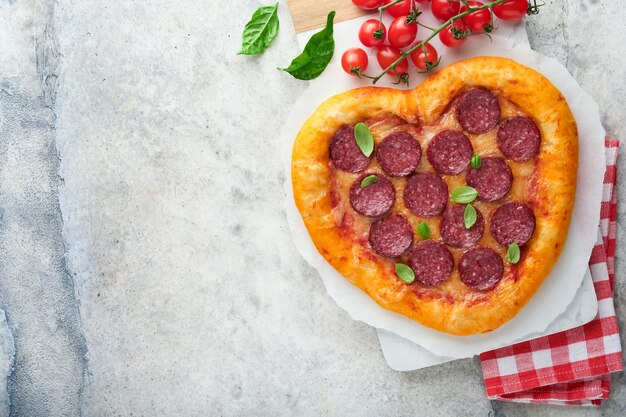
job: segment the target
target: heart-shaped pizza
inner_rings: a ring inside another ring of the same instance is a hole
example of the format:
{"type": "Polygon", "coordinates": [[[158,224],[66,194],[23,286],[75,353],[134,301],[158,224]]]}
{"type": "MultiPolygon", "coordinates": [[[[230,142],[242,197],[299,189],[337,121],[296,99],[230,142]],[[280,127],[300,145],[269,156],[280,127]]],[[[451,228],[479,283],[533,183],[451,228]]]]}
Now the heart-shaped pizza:
{"type": "Polygon", "coordinates": [[[415,89],[407,91],[373,87],[359,88],[334,96],[319,106],[302,126],[295,140],[292,156],[292,179],[295,201],[317,250],[335,269],[384,308],[406,316],[436,330],[457,335],[469,335],[491,331],[514,317],[533,295],[550,272],[565,244],[575,197],[578,152],[576,123],[563,95],[541,74],[512,60],[493,57],[478,57],[455,63],[435,73],[415,89]]]}

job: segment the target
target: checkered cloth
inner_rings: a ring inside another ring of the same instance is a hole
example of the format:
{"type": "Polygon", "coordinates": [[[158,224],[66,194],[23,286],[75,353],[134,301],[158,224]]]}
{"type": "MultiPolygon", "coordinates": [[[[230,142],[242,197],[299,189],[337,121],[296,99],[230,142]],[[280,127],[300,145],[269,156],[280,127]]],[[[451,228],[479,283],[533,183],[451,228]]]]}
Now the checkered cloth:
{"type": "Polygon", "coordinates": [[[616,181],[616,166],[619,141],[606,139],[606,167],[600,225],[596,245],[593,250],[589,264],[599,307],[597,316],[590,322],[580,327],[486,352],[480,355],[487,395],[491,399],[514,402],[537,403],[578,406],[600,406],[603,399],[610,397],[610,373],[622,370],[623,366],[618,324],[613,303],[614,261],[617,207],[615,187],[616,181]]]}

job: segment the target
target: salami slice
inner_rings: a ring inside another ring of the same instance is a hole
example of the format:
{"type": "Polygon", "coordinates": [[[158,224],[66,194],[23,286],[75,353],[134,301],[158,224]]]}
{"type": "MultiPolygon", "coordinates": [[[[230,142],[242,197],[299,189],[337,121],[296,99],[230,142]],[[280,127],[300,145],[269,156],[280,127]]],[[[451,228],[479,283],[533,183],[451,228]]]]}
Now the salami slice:
{"type": "Polygon", "coordinates": [[[468,185],[474,188],[478,191],[478,197],[484,201],[495,201],[504,197],[509,191],[512,185],[513,177],[511,170],[502,158],[490,157],[486,157],[481,159],[481,164],[480,168],[470,168],[467,175],[466,181],[468,185]]]}
{"type": "Polygon", "coordinates": [[[369,242],[373,250],[381,256],[392,258],[400,256],[408,250],[412,243],[413,239],[413,233],[411,225],[405,217],[397,213],[393,213],[386,217],[373,223],[370,228],[369,233],[369,242]]]}
{"type": "Polygon", "coordinates": [[[500,120],[501,112],[497,97],[488,90],[481,88],[473,88],[462,95],[457,103],[455,112],[457,119],[465,131],[475,134],[481,134],[487,132],[495,127],[500,120]]]}
{"type": "Polygon", "coordinates": [[[419,164],[421,157],[421,148],[419,142],[410,134],[406,132],[396,132],[384,138],[379,145],[376,156],[379,163],[384,172],[391,176],[397,177],[402,176],[406,176],[414,172],[419,164]]]}
{"type": "Polygon", "coordinates": [[[470,141],[462,132],[455,130],[444,130],[436,135],[429,143],[427,149],[427,156],[430,163],[439,173],[451,175],[457,174],[466,169],[470,162],[473,152],[472,146],[470,141]]]}
{"type": "Polygon", "coordinates": [[[475,224],[468,229],[465,227],[464,218],[465,205],[455,204],[447,209],[441,219],[440,230],[444,242],[451,246],[459,248],[466,248],[474,245],[482,238],[484,227],[484,222],[483,217],[480,211],[476,208],[477,218],[475,224]]]}
{"type": "Polygon", "coordinates": [[[426,240],[417,244],[411,253],[409,259],[409,265],[415,273],[415,279],[422,284],[426,286],[435,286],[447,280],[452,272],[454,262],[451,254],[444,244],[431,240],[426,240]]]}
{"type": "Polygon", "coordinates": [[[507,246],[514,242],[520,246],[528,242],[535,228],[535,217],[533,211],[526,205],[516,202],[511,202],[502,205],[495,210],[491,216],[490,221],[489,228],[492,235],[501,245],[507,246]]]}
{"type": "Polygon", "coordinates": [[[365,173],[358,177],[352,184],[349,191],[350,198],[350,202],[355,211],[365,216],[372,217],[378,217],[387,213],[391,208],[395,199],[395,190],[391,182],[382,175],[374,173],[365,173]],[[371,175],[375,175],[378,180],[363,188],[361,186],[361,181],[371,175]]]}
{"type": "Polygon", "coordinates": [[[414,214],[421,217],[432,217],[442,212],[446,206],[448,199],[448,189],[446,184],[438,175],[429,173],[419,173],[409,178],[404,189],[403,196],[404,202],[407,208],[414,214]]]}
{"type": "Polygon", "coordinates": [[[370,164],[370,157],[366,157],[362,152],[358,146],[354,134],[354,125],[343,126],[337,130],[332,139],[330,145],[330,158],[334,166],[340,170],[355,173],[363,170],[370,164]]]}
{"type": "Polygon", "coordinates": [[[534,158],[538,155],[541,139],[541,135],[539,129],[531,118],[520,116],[516,116],[505,119],[501,124],[497,133],[497,139],[498,147],[505,156],[510,159],[519,162],[527,161],[534,158]]]}
{"type": "Polygon", "coordinates": [[[467,286],[477,291],[487,291],[492,289],[498,284],[502,277],[504,270],[503,262],[499,255],[491,248],[483,247],[478,247],[465,252],[460,258],[458,267],[461,280],[467,286]]]}

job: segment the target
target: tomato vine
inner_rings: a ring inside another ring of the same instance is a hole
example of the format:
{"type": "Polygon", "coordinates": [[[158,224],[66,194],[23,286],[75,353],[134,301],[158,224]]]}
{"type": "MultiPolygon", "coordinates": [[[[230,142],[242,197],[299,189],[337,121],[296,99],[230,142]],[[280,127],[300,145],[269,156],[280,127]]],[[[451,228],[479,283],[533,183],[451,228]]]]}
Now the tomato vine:
{"type": "MultiPolygon", "coordinates": [[[[402,52],[400,57],[385,68],[377,76],[371,77],[367,77],[372,79],[372,83],[374,84],[390,71],[394,71],[396,67],[403,61],[409,58],[412,53],[422,47],[437,35],[455,22],[474,12],[485,9],[492,11],[493,7],[510,0],[497,0],[474,7],[470,6],[467,0],[459,0],[465,5],[466,10],[451,17],[439,26],[434,28],[430,28],[419,23],[416,18],[415,22],[421,26],[431,29],[431,33],[422,40],[407,50],[402,52]]],[[[379,7],[381,28],[382,26],[382,11],[386,8],[401,1],[402,0],[398,0],[379,7]]],[[[535,0],[533,5],[529,6],[528,13],[533,14],[537,13],[538,6],[535,0]]],[[[470,33],[464,31],[460,32],[454,31],[454,36],[465,37],[470,33]]],[[[362,76],[365,74],[358,74],[362,76]]]]}

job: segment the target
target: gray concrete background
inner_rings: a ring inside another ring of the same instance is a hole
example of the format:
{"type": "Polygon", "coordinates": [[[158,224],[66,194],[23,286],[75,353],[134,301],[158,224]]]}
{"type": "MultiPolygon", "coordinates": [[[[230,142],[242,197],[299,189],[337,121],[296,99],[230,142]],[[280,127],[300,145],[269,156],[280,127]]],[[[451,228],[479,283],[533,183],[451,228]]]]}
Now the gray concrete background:
{"type": "MultiPolygon", "coordinates": [[[[463,360],[411,373],[396,373],[385,365],[373,328],[352,320],[329,299],[316,272],[301,259],[291,243],[284,211],[278,134],[290,107],[307,85],[277,70],[299,52],[285,1],[280,2],[281,32],[272,46],[260,57],[237,57],[243,23],[262,2],[141,1],[109,2],[90,0],[0,0],[0,285],[0,307],[6,314],[6,324],[0,319],[0,376],[6,375],[6,408],[0,412],[14,416],[226,416],[259,415],[397,416],[410,414],[434,416],[617,416],[626,415],[626,377],[614,374],[612,398],[601,409],[576,409],[491,402],[486,399],[477,360],[463,360]]],[[[581,85],[598,100],[608,133],[626,139],[626,124],[622,113],[626,105],[626,54],[620,22],[626,18],[624,1],[570,0],[548,2],[539,15],[526,20],[532,47],[563,62],[581,85]]],[[[622,328],[626,319],[623,226],[619,223],[616,305],[622,328]]],[[[626,188],[620,185],[619,198],[624,201],[626,188]]]]}

